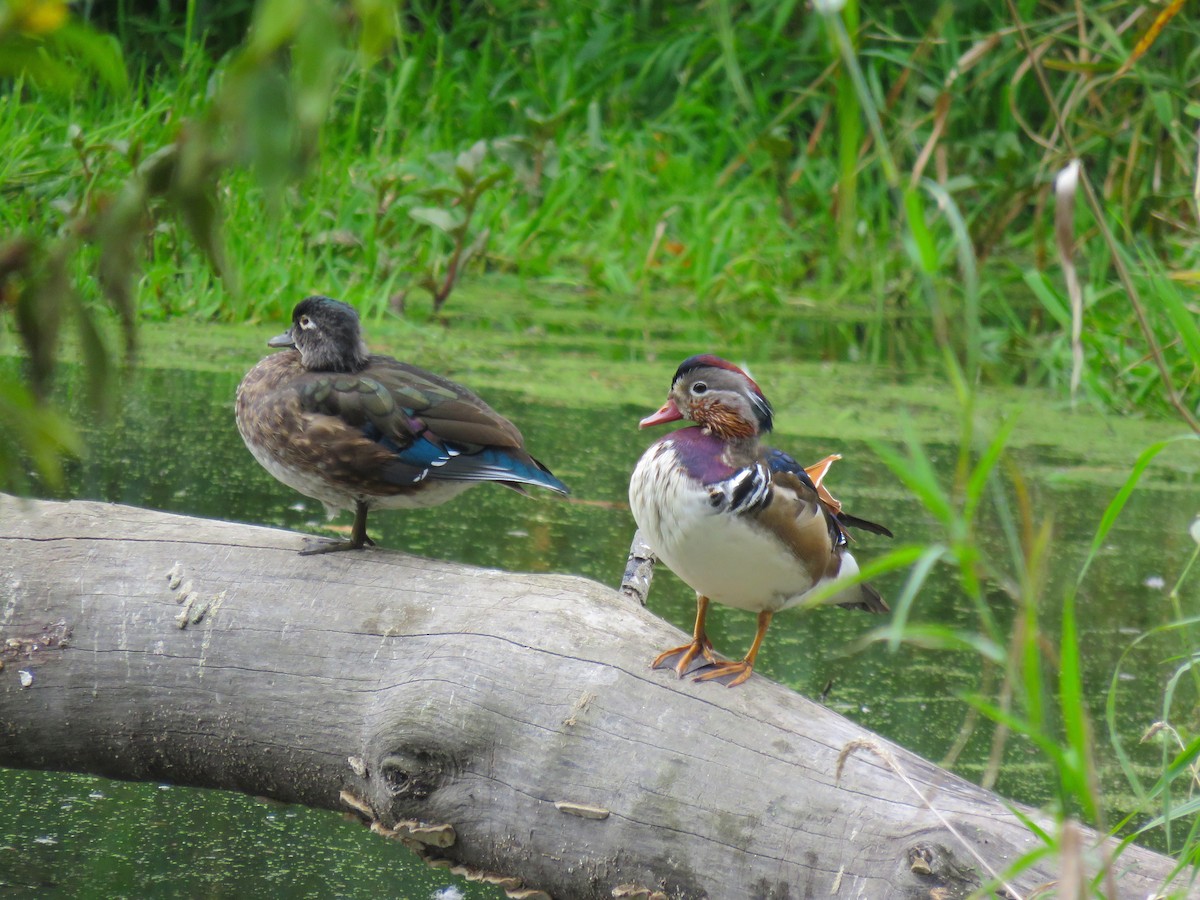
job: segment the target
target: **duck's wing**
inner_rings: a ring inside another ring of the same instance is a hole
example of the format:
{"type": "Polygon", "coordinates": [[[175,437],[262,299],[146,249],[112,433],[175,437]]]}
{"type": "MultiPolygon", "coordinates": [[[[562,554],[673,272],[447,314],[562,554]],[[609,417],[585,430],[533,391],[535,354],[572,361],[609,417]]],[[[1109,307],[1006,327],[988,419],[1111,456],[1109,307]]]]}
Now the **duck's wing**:
{"type": "Polygon", "coordinates": [[[372,357],[369,367],[357,373],[308,373],[298,386],[303,407],[310,416],[308,432],[320,437],[345,468],[371,474],[382,482],[399,486],[415,485],[427,479],[466,481],[499,481],[511,486],[530,483],[566,493],[567,488],[525,450],[520,430],[465,387],[415,367],[384,357],[372,357]]]}
{"type": "Polygon", "coordinates": [[[771,473],[773,490],[771,502],[766,512],[774,530],[809,566],[816,581],[825,575],[835,575],[837,561],[829,559],[832,554],[847,543],[848,538],[832,508],[822,501],[818,488],[807,471],[789,455],[779,449],[767,448],[764,452],[764,459],[771,473]],[[824,572],[827,565],[834,566],[832,572],[824,572]]]}
{"type": "Polygon", "coordinates": [[[464,450],[481,449],[485,447],[523,449],[523,436],[514,424],[494,410],[476,394],[464,386],[425,370],[387,357],[373,356],[363,375],[380,385],[407,417],[419,419],[427,430],[439,440],[454,443],[464,450]]]}
{"type": "MultiPolygon", "coordinates": [[[[847,571],[854,573],[859,571],[848,546],[848,537],[841,517],[821,497],[812,477],[793,459],[781,451],[768,451],[773,473],[773,500],[760,516],[762,523],[773,531],[781,541],[808,570],[814,585],[844,577],[847,571]]],[[[839,593],[833,602],[842,607],[876,613],[888,612],[889,607],[875,588],[865,582],[860,582],[839,593]]]]}
{"type": "Polygon", "coordinates": [[[834,454],[809,467],[803,467],[792,457],[784,451],[770,447],[766,452],[767,462],[774,474],[784,474],[795,477],[815,493],[822,506],[837,524],[844,537],[849,537],[843,529],[848,526],[889,537],[895,537],[887,527],[845,512],[840,501],[833,497],[823,485],[823,481],[833,463],[842,458],[840,454],[834,454]]]}

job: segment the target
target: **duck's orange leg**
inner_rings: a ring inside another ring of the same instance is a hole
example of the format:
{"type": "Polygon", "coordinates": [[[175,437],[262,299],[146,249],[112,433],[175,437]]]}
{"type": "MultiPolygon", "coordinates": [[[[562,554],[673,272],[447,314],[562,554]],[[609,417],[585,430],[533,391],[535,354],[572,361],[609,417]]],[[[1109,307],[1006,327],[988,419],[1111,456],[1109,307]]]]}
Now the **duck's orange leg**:
{"type": "Polygon", "coordinates": [[[710,642],[705,631],[705,621],[710,600],[706,596],[697,595],[697,611],[692,640],[689,644],[667,650],[659,655],[652,663],[652,669],[661,667],[672,657],[678,654],[683,654],[673,667],[678,677],[682,677],[698,655],[703,655],[708,662],[715,663],[716,659],[710,642]]]}
{"type": "Polygon", "coordinates": [[[752,673],[755,660],[773,617],[773,611],[765,610],[759,613],[757,631],[751,647],[742,661],[717,661],[694,679],[696,681],[716,680],[724,677],[733,676],[726,686],[733,687],[746,681],[752,673]]]}

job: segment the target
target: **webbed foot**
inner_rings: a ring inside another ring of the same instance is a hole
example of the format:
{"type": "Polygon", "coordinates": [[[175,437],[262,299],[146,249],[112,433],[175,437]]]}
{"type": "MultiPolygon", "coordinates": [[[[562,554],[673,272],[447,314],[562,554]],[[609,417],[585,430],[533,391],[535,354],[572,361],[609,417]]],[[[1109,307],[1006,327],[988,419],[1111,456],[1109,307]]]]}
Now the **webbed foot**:
{"type": "Polygon", "coordinates": [[[720,681],[729,677],[729,681],[721,681],[728,687],[733,687],[741,684],[747,680],[753,672],[753,664],[745,660],[739,661],[716,661],[704,671],[696,676],[693,680],[697,682],[706,681],[720,681]]]}
{"type": "MultiPolygon", "coordinates": [[[[343,541],[324,541],[314,546],[309,546],[298,552],[303,556],[316,555],[334,552],[363,549],[365,547],[374,547],[375,543],[372,539],[364,536],[361,542],[354,539],[343,541]]],[[[314,541],[310,537],[307,541],[314,541]]]]}
{"type": "Polygon", "coordinates": [[[650,666],[655,669],[669,665],[668,660],[677,655],[681,655],[676,664],[669,666],[675,670],[678,677],[683,677],[688,671],[691,664],[698,656],[702,656],[710,664],[718,663],[710,641],[704,636],[685,645],[667,650],[657,656],[650,666]]]}

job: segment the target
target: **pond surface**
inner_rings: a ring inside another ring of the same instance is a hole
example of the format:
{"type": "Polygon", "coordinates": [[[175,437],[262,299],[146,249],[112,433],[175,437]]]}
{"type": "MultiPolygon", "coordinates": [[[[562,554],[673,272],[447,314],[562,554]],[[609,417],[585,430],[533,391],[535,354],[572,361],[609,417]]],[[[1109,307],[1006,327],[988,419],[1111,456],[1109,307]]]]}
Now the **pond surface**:
{"type": "MultiPolygon", "coordinates": [[[[502,894],[428,869],[405,850],[332,813],[267,803],[238,795],[58,774],[0,770],[0,896],[189,896],[494,897],[502,894]]],[[[569,503],[543,496],[530,499],[488,484],[434,510],[373,512],[370,532],[382,547],[511,570],[575,573],[615,586],[622,573],[634,525],[625,505],[628,474],[653,435],[637,432],[636,422],[650,410],[639,407],[570,408],[532,404],[520,397],[474,386],[523,429],[529,448],[575,490],[569,503]]],[[[322,506],[272,480],[246,452],[233,422],[233,395],[240,376],[146,368],[131,375],[115,414],[102,425],[85,425],[89,456],[70,465],[66,495],[313,532],[327,528],[322,506]]],[[[955,743],[967,712],[960,695],[980,689],[980,666],[973,655],[902,648],[893,654],[880,644],[848,649],[880,620],[857,612],[830,609],[776,618],[755,670],[812,697],[929,759],[940,760],[955,743]]],[[[1084,665],[1107,787],[1116,807],[1126,799],[1103,734],[1102,712],[1110,677],[1132,637],[1173,618],[1161,581],[1170,586],[1193,546],[1186,529],[1198,511],[1194,449],[1188,470],[1178,456],[1152,471],[1122,514],[1080,597],[1084,665]]],[[[1045,597],[1056,598],[1076,574],[1101,515],[1125,474],[1089,470],[1086,447],[1066,450],[1048,445],[1017,453],[1040,515],[1052,515],[1056,544],[1045,597]]],[[[802,438],[787,429],[813,425],[784,414],[774,442],[806,462],[842,452],[828,484],[850,511],[886,524],[904,541],[936,540],[933,521],[864,446],[821,436],[819,423],[802,438]]],[[[1177,646],[1163,643],[1131,656],[1121,678],[1120,724],[1129,745],[1154,719],[1177,646]]],[[[1053,787],[1031,744],[1009,739],[997,791],[1033,805],[1048,799],[1053,787]]],[[[972,627],[974,620],[948,570],[936,572],[915,608],[913,620],[972,627]]],[[[689,631],[696,606],[692,592],[660,566],[650,595],[651,610],[689,631]]],[[[746,650],[754,633],[754,615],[714,606],[708,628],[718,650],[734,658],[746,650]]],[[[993,730],[985,723],[975,729],[953,768],[978,781],[989,754],[993,730]]],[[[61,401],[84,421],[77,372],[68,372],[61,401]]],[[[863,534],[855,551],[861,562],[887,549],[887,540],[863,534]]],[[[897,595],[906,577],[902,572],[876,582],[885,597],[897,595]]],[[[1009,600],[997,589],[989,598],[1000,621],[1011,620],[1009,600]]],[[[948,447],[930,447],[936,461],[952,467],[956,451],[948,447]]],[[[998,529],[984,534],[985,543],[1002,556],[1003,538],[998,529]]],[[[1158,750],[1135,747],[1139,764],[1155,764],[1158,750]]],[[[349,515],[333,523],[347,531],[349,515]]]]}

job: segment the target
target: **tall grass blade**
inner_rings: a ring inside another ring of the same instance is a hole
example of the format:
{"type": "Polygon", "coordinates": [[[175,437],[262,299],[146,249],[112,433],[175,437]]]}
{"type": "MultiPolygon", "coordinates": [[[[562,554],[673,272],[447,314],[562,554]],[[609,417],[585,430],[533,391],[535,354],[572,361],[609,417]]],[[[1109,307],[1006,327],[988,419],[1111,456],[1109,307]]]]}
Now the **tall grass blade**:
{"type": "Polygon", "coordinates": [[[919,264],[923,273],[929,275],[936,273],[939,267],[939,261],[936,243],[926,223],[924,204],[918,189],[908,187],[903,190],[903,202],[911,237],[915,251],[915,259],[919,264]]]}
{"type": "Polygon", "coordinates": [[[962,516],[969,522],[973,521],[996,466],[999,462],[1016,426],[1019,416],[1014,414],[1003,421],[996,433],[972,468],[965,487],[962,516]]]}
{"type": "Polygon", "coordinates": [[[1193,766],[1200,757],[1200,735],[1190,741],[1169,763],[1151,794],[1160,793],[1164,800],[1164,812],[1141,826],[1139,831],[1143,833],[1154,828],[1163,826],[1200,811],[1200,796],[1173,807],[1169,803],[1170,791],[1166,788],[1174,781],[1185,776],[1191,779],[1193,766]]]}
{"type": "Polygon", "coordinates": [[[1056,772],[1060,772],[1068,769],[1070,765],[1067,756],[1069,750],[1062,747],[1061,743],[1038,723],[1031,722],[1008,711],[978,695],[967,695],[964,699],[994,721],[1005,726],[1013,732],[1024,736],[1042,750],[1056,772]]]}
{"type": "Polygon", "coordinates": [[[1072,402],[1076,399],[1082,376],[1084,361],[1082,341],[1083,307],[1083,295],[1074,261],[1074,221],[1075,203],[1080,171],[1080,162],[1075,158],[1055,178],[1055,238],[1066,283],[1071,309],[1071,332],[1072,366],[1070,388],[1072,402]]]}
{"type": "Polygon", "coordinates": [[[1080,660],[1075,598],[1072,592],[1064,600],[1060,646],[1059,699],[1068,750],[1064,756],[1072,765],[1060,776],[1065,778],[1070,792],[1092,822],[1100,821],[1090,728],[1087,720],[1080,660]]]}
{"type": "Polygon", "coordinates": [[[1139,455],[1125,482],[1105,510],[1084,562],[1076,578],[1076,586],[1081,585],[1087,572],[1128,500],[1139,482],[1144,471],[1163,450],[1181,441],[1200,441],[1200,435],[1188,434],[1164,440],[1151,445],[1139,455]]]}
{"type": "MultiPolygon", "coordinates": [[[[1005,659],[1005,651],[1003,647],[976,632],[955,629],[935,624],[911,624],[906,626],[903,636],[904,643],[927,650],[950,651],[958,652],[967,651],[975,654],[981,658],[997,664],[1002,664],[1005,659]]],[[[892,627],[886,626],[870,632],[859,641],[863,644],[877,642],[890,642],[892,635],[892,627]]]]}
{"type": "Polygon", "coordinates": [[[907,622],[913,603],[934,565],[946,556],[948,548],[938,543],[924,549],[921,555],[911,568],[904,587],[894,601],[890,623],[886,629],[888,649],[894,652],[905,638],[907,622]]]}
{"type": "Polygon", "coordinates": [[[730,85],[739,101],[748,113],[754,113],[754,104],[746,83],[737,55],[736,36],[730,9],[730,0],[717,0],[713,6],[717,25],[716,29],[721,48],[722,60],[730,85]]]}
{"type": "Polygon", "coordinates": [[[1158,636],[1200,625],[1200,616],[1193,616],[1151,629],[1137,636],[1121,653],[1110,680],[1105,707],[1105,716],[1110,740],[1124,775],[1142,804],[1157,794],[1157,787],[1147,790],[1143,785],[1138,771],[1125,747],[1117,721],[1117,701],[1126,660],[1143,644],[1158,636]]]}
{"type": "Polygon", "coordinates": [[[908,455],[904,457],[887,445],[873,441],[867,442],[872,450],[892,472],[917,498],[928,511],[944,526],[949,529],[954,521],[955,515],[951,500],[942,487],[929,459],[917,441],[916,437],[910,432],[907,437],[908,455]]]}
{"type": "Polygon", "coordinates": [[[978,264],[970,231],[958,204],[944,186],[929,179],[921,179],[921,187],[933,197],[951,229],[959,270],[962,276],[963,313],[966,343],[965,351],[966,367],[966,376],[973,385],[978,378],[980,361],[982,354],[982,324],[980,312],[978,264]]]}
{"type": "Polygon", "coordinates": [[[1149,274],[1157,297],[1167,314],[1173,329],[1182,344],[1191,364],[1195,367],[1200,367],[1200,327],[1197,323],[1197,315],[1195,309],[1181,296],[1178,286],[1162,270],[1162,263],[1140,247],[1138,255],[1142,270],[1149,274]]]}
{"type": "Polygon", "coordinates": [[[1166,26],[1180,11],[1186,0],[1172,0],[1159,11],[1152,22],[1115,75],[1113,79],[1119,79],[1129,71],[1146,53],[1153,45],[1166,26]]]}

